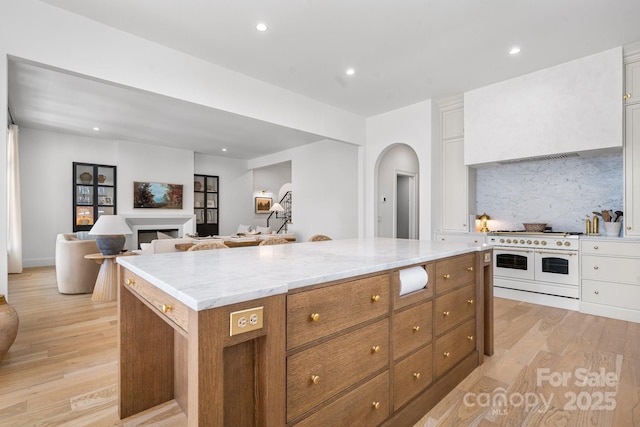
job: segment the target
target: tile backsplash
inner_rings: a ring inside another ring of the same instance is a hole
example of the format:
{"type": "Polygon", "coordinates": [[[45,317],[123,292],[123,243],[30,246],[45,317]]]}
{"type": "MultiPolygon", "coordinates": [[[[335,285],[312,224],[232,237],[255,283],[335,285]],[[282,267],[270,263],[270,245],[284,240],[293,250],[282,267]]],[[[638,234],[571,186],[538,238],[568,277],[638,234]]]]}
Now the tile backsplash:
{"type": "Polygon", "coordinates": [[[526,162],[477,168],[476,189],[476,210],[478,214],[487,213],[492,219],[489,223],[490,230],[523,230],[522,222],[539,223],[546,223],[556,231],[573,231],[584,232],[587,215],[592,218],[592,211],[611,210],[623,210],[623,153],[610,153],[595,156],[581,157],[554,160],[526,162]]]}

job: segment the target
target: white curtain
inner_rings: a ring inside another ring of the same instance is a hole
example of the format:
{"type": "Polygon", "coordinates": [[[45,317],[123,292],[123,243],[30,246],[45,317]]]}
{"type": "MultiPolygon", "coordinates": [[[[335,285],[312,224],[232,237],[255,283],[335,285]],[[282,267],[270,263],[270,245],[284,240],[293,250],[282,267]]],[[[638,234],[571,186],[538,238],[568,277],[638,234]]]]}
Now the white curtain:
{"type": "Polygon", "coordinates": [[[10,124],[7,145],[7,243],[8,265],[8,273],[21,273],[23,269],[22,254],[21,210],[20,183],[18,145],[18,126],[10,124]]]}

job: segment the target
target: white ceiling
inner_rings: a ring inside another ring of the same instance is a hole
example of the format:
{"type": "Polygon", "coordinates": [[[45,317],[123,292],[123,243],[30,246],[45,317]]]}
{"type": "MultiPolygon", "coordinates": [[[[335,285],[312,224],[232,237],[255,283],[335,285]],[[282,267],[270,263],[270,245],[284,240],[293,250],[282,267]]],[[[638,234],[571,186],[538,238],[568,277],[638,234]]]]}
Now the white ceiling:
{"type": "MultiPolygon", "coordinates": [[[[630,0],[256,0],[230,1],[194,0],[42,0],[42,1],[247,75],[363,116],[370,116],[424,100],[448,96],[615,47],[640,41],[640,0],[630,0]],[[263,20],[270,28],[264,33],[257,32],[254,25],[263,20]],[[509,56],[506,52],[516,44],[523,49],[518,56],[509,56]],[[347,66],[357,69],[354,77],[344,74],[347,66]]],[[[194,125],[201,125],[201,135],[184,135],[183,142],[194,138],[199,153],[209,148],[241,141],[256,142],[266,150],[264,139],[255,140],[256,134],[244,135],[234,117],[227,114],[215,119],[220,112],[199,110],[196,106],[167,99],[150,99],[157,108],[147,111],[127,110],[128,118],[145,113],[128,131],[135,135],[155,134],[153,126],[190,117],[194,125]],[[206,127],[210,119],[227,130],[219,135],[220,126],[206,127]]],[[[42,120],[28,117],[28,98],[41,92],[63,104],[64,90],[73,90],[75,83],[60,76],[61,89],[46,88],[27,81],[21,88],[10,88],[10,100],[16,116],[23,120],[42,120]],[[21,93],[29,88],[30,97],[21,93]]],[[[104,92],[113,93],[96,82],[83,83],[86,104],[103,106],[104,92]]],[[[39,74],[27,65],[16,67],[14,79],[24,71],[39,74]]],[[[247,145],[238,157],[255,157],[247,145]]],[[[126,88],[116,88],[120,98],[127,99],[126,88]]],[[[53,121],[56,112],[40,111],[53,121]]],[[[79,113],[91,115],[91,108],[84,106],[79,113]]],[[[319,137],[304,134],[303,143],[319,137]]],[[[43,84],[52,77],[42,75],[43,84]]],[[[134,97],[155,95],[137,93],[134,97]]],[[[114,113],[114,121],[123,119],[114,113]]]]}

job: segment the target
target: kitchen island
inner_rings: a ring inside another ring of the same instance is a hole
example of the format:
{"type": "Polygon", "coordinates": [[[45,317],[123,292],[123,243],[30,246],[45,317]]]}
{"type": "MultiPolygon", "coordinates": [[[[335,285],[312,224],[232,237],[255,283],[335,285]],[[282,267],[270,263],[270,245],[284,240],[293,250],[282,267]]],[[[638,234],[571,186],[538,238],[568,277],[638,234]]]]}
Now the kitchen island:
{"type": "Polygon", "coordinates": [[[375,238],[330,241],[119,258],[119,415],[122,419],[174,398],[187,415],[189,426],[258,425],[406,425],[417,420],[492,352],[491,247],[458,243],[375,238]],[[402,295],[401,271],[416,267],[427,279],[426,287],[402,295]]]}

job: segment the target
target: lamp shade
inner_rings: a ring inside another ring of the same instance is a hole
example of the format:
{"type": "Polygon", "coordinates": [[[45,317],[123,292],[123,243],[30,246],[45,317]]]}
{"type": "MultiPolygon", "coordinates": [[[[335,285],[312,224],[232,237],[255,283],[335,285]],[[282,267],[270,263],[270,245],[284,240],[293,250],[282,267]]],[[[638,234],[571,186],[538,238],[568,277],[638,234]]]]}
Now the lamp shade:
{"type": "Polygon", "coordinates": [[[278,203],[274,203],[269,210],[271,211],[280,212],[284,212],[284,208],[278,203]]]}
{"type": "Polygon", "coordinates": [[[91,229],[88,234],[93,235],[117,235],[132,234],[132,231],[122,216],[116,215],[101,215],[91,229]]]}
{"type": "Polygon", "coordinates": [[[116,215],[101,215],[89,232],[90,235],[97,235],[96,242],[98,248],[103,255],[118,255],[122,250],[126,240],[124,234],[133,234],[123,217],[116,215]]]}

